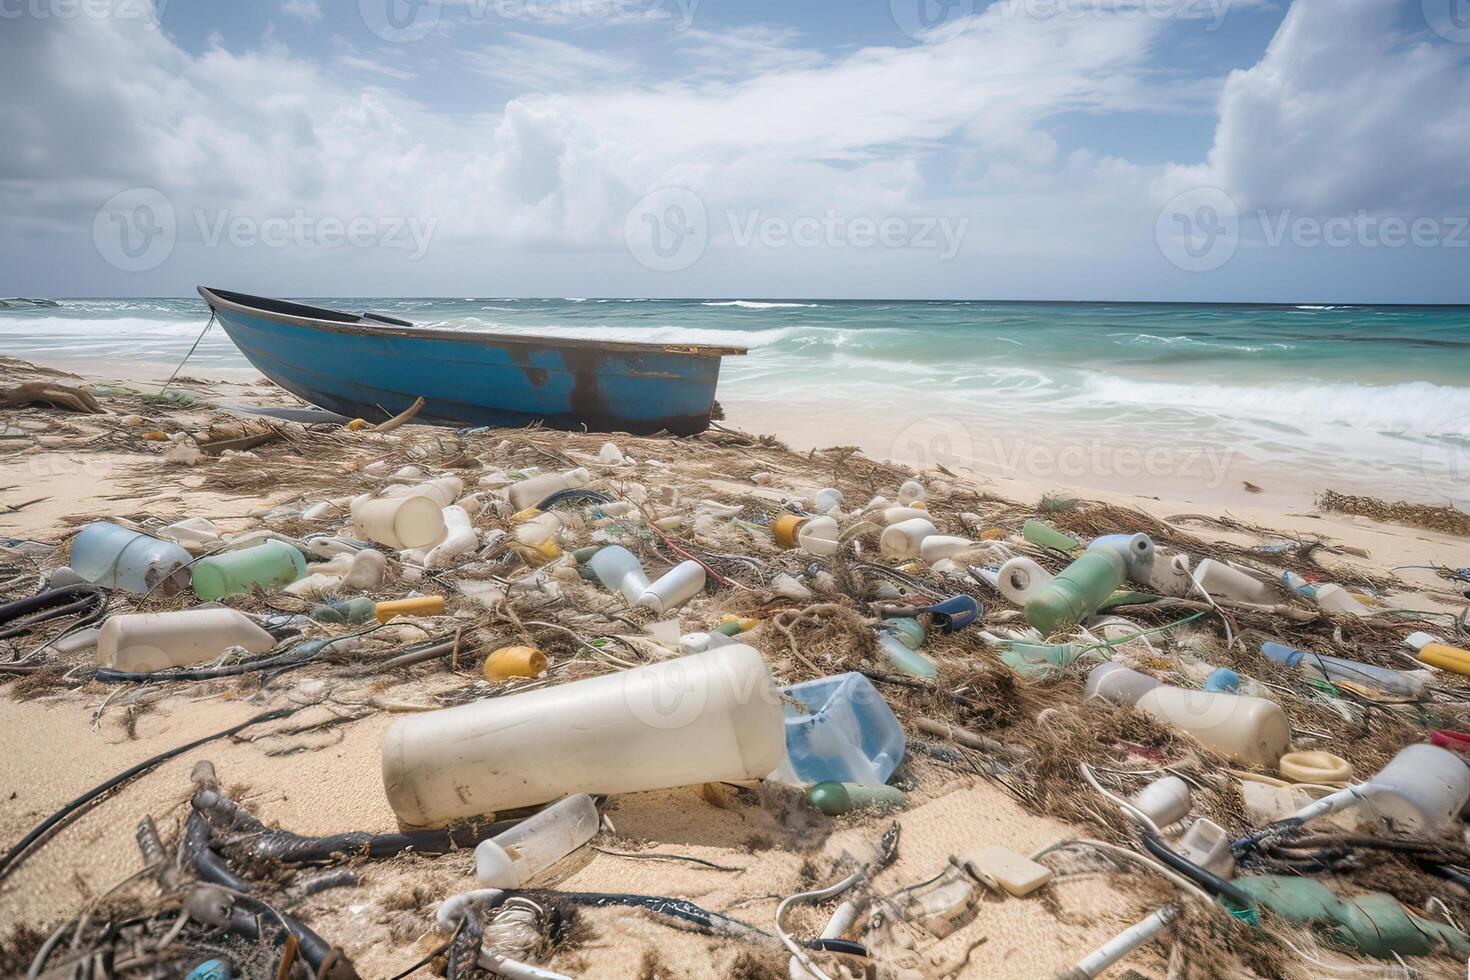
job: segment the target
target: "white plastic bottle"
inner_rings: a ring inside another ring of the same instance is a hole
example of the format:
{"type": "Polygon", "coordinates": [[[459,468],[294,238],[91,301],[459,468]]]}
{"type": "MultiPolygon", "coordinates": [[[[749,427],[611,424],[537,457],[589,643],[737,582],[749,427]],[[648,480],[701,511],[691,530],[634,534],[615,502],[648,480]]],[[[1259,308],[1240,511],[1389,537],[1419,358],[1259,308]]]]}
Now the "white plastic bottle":
{"type": "Polygon", "coordinates": [[[475,849],[476,875],[481,886],[487,888],[516,889],[530,881],[538,874],[590,841],[598,831],[601,819],[594,801],[587,794],[579,793],[567,797],[524,820],[511,829],[479,844],[475,849]]]}
{"type": "Polygon", "coordinates": [[[924,538],[920,544],[920,556],[927,564],[933,564],[943,559],[950,558],[973,545],[972,540],[961,537],[935,534],[924,538]]]}
{"type": "Polygon", "coordinates": [[[548,801],[573,793],[625,793],[718,781],[739,781],[765,777],[781,763],[786,748],[781,696],[759,651],[739,644],[612,674],[397,719],[384,738],[382,765],[386,797],[405,825],[422,827],[548,801]]]}
{"type": "Polygon", "coordinates": [[[706,581],[706,571],[699,562],[688,560],[681,563],[650,584],[639,598],[637,605],[661,613],[672,610],[700,593],[704,588],[706,581]]]}
{"type": "Polygon", "coordinates": [[[892,525],[915,519],[928,519],[931,515],[927,510],[908,507],[888,507],[876,512],[880,518],[880,523],[887,525],[892,525]]]}
{"type": "Polygon", "coordinates": [[[839,526],[836,520],[827,516],[819,516],[804,522],[797,531],[796,538],[798,546],[801,550],[818,557],[831,557],[837,554],[839,547],[839,526]]]}
{"type": "Polygon", "coordinates": [[[241,647],[254,654],[272,650],[276,642],[271,635],[241,612],[226,607],[173,612],[117,615],[109,618],[101,629],[97,647],[98,665],[131,672],[148,672],[202,663],[213,659],[232,647],[241,647]]]}
{"type": "Polygon", "coordinates": [[[427,552],[424,564],[432,568],[442,567],[452,559],[475,549],[479,544],[478,536],[474,529],[470,516],[463,508],[456,506],[445,506],[441,512],[446,528],[446,537],[427,552]]]}
{"type": "Polygon", "coordinates": [[[896,559],[911,559],[920,555],[922,541],[926,538],[937,534],[937,528],[926,518],[914,518],[887,526],[880,537],[880,551],[883,556],[896,559]]]}
{"type": "Polygon", "coordinates": [[[561,473],[542,474],[516,483],[508,487],[508,496],[513,511],[517,512],[537,505],[551,495],[565,490],[586,487],[591,481],[591,474],[587,469],[578,467],[561,473]]]}
{"type": "Polygon", "coordinates": [[[439,543],[448,534],[441,507],[434,498],[422,494],[355,501],[351,509],[352,521],[373,541],[396,550],[429,548],[439,543]]]}
{"type": "Polygon", "coordinates": [[[1193,580],[1212,597],[1222,597],[1250,603],[1262,604],[1271,602],[1271,590],[1265,583],[1227,564],[1210,559],[1204,559],[1197,564],[1192,575],[1193,580]]]}

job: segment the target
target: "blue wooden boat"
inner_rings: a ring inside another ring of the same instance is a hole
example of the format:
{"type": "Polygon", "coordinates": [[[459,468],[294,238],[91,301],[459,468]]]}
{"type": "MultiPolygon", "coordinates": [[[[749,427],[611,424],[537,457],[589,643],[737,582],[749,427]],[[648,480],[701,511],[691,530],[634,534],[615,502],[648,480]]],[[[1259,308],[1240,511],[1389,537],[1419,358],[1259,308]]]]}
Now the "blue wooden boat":
{"type": "Polygon", "coordinates": [[[198,290],[240,351],[272,382],[313,404],[347,417],[379,421],[405,410],[421,396],[426,400],[417,420],[456,425],[519,426],[536,423],[567,430],[694,433],[707,429],[713,409],[721,357],[746,353],[739,347],[637,343],[453,331],[417,327],[409,322],[371,313],[355,314],[199,286],[198,290]]]}

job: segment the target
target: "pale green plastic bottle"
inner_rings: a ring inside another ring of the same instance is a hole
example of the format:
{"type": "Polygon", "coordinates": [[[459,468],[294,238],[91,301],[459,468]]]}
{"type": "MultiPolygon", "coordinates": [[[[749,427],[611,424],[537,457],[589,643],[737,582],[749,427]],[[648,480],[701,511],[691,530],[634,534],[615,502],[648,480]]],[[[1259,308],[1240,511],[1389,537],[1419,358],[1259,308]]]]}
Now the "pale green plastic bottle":
{"type": "Polygon", "coordinates": [[[248,593],[257,586],[267,591],[296,581],[306,575],[306,561],[301,552],[287,542],[271,539],[250,548],[220,553],[200,560],[193,565],[191,585],[199,599],[209,601],[231,595],[248,593]]]}
{"type": "Polygon", "coordinates": [[[1026,621],[1044,636],[1050,636],[1060,629],[1077,624],[1097,610],[1126,579],[1126,569],[1122,557],[1111,548],[1087,552],[1069,565],[1040,592],[1026,603],[1024,610],[1026,621]]]}

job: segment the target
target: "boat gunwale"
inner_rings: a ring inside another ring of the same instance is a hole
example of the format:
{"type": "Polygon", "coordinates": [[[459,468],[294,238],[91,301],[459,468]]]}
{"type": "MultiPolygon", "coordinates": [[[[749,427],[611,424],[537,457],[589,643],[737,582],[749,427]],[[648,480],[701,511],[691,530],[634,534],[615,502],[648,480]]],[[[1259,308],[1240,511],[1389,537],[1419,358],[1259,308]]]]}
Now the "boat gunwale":
{"type": "MultiPolygon", "coordinates": [[[[604,351],[681,354],[704,357],[740,356],[749,352],[745,347],[609,341],[552,336],[535,336],[448,330],[422,327],[402,327],[386,324],[346,323],[282,313],[229,299],[214,289],[200,285],[196,289],[215,313],[221,308],[270,321],[364,338],[387,337],[461,342],[486,347],[513,345],[522,347],[590,349],[604,351]]],[[[267,297],[232,293],[253,300],[270,301],[267,297]]]]}

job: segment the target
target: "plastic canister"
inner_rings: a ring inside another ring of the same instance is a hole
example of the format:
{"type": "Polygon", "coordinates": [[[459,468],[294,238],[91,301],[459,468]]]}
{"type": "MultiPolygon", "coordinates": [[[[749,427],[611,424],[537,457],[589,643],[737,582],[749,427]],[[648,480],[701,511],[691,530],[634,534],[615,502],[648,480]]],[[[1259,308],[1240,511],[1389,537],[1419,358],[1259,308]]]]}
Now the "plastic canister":
{"type": "Polygon", "coordinates": [[[350,510],[353,521],[371,541],[397,550],[429,548],[439,543],[448,534],[441,507],[434,498],[422,495],[404,496],[362,500],[354,503],[350,510]]]}
{"type": "Polygon", "coordinates": [[[511,829],[479,844],[475,849],[476,877],[483,888],[519,889],[538,874],[590,841],[599,830],[600,817],[595,803],[589,795],[580,793],[569,796],[525,819],[511,829]]]}
{"type": "Polygon", "coordinates": [[[885,529],[880,537],[880,553],[886,557],[897,559],[906,559],[918,557],[920,553],[922,540],[937,533],[937,528],[926,518],[918,517],[891,524],[885,529]]]}
{"type": "Polygon", "coordinates": [[[1291,731],[1289,721],[1279,705],[1263,698],[1192,690],[1162,685],[1143,693],[1136,707],[1167,725],[1188,734],[1208,748],[1228,758],[1264,767],[1274,767],[1290,747],[1291,731]]]}
{"type": "Polygon", "coordinates": [[[306,559],[297,548],[281,540],[269,539],[256,546],[235,551],[226,551],[198,560],[192,568],[191,586],[200,600],[211,601],[225,596],[248,593],[257,587],[267,591],[294,582],[307,574],[306,559]]]}
{"type": "Polygon", "coordinates": [[[105,588],[118,589],[135,594],[145,594],[168,579],[180,588],[189,581],[185,566],[192,560],[189,552],[179,545],[104,521],[88,525],[73,540],[69,562],[71,568],[86,580],[105,588]]]}
{"type": "Polygon", "coordinates": [[[274,648],[276,641],[269,633],[240,611],[226,608],[211,608],[159,613],[117,615],[110,617],[102,627],[97,643],[97,664],[119,670],[134,672],[148,672],[208,662],[232,647],[240,647],[251,653],[263,653],[274,648]]]}
{"type": "Polygon", "coordinates": [[[798,784],[808,784],[830,781],[869,784],[885,784],[903,758],[905,743],[903,730],[887,703],[864,675],[852,672],[796,684],[786,689],[785,722],[786,759],[771,777],[798,784]]]}
{"type": "Polygon", "coordinates": [[[1470,769],[1457,753],[1425,743],[1416,743],[1401,749],[1385,767],[1362,787],[1367,799],[1365,808],[1374,815],[1391,823],[1395,829],[1406,832],[1447,833],[1457,825],[1460,812],[1470,800],[1470,769]]]}
{"type": "Polygon", "coordinates": [[[1039,592],[1026,601],[1024,611],[1027,621],[1045,637],[1065,627],[1077,624],[1097,610],[1125,580],[1126,570],[1122,557],[1113,549],[1104,548],[1086,553],[1071,563],[1039,592]]]}
{"type": "Polygon", "coordinates": [[[1210,559],[1204,559],[1195,566],[1192,575],[1193,581],[1212,597],[1223,597],[1239,601],[1259,604],[1270,601],[1272,591],[1265,583],[1227,564],[1210,559]]]}
{"type": "Polygon", "coordinates": [[[781,698],[763,657],[752,647],[737,644],[622,672],[401,718],[391,726],[384,741],[382,765],[386,796],[400,820],[411,826],[441,825],[452,820],[545,802],[570,793],[623,793],[718,781],[737,781],[764,777],[780,764],[784,746],[781,698]]]}
{"type": "Polygon", "coordinates": [[[790,549],[796,547],[798,530],[807,519],[799,515],[793,514],[782,514],[772,525],[772,531],[775,542],[781,549],[790,549]]]}
{"type": "Polygon", "coordinates": [[[547,669],[547,658],[543,652],[533,647],[521,646],[514,646],[497,649],[488,656],[483,666],[483,675],[488,682],[515,677],[537,677],[547,669]]]}

